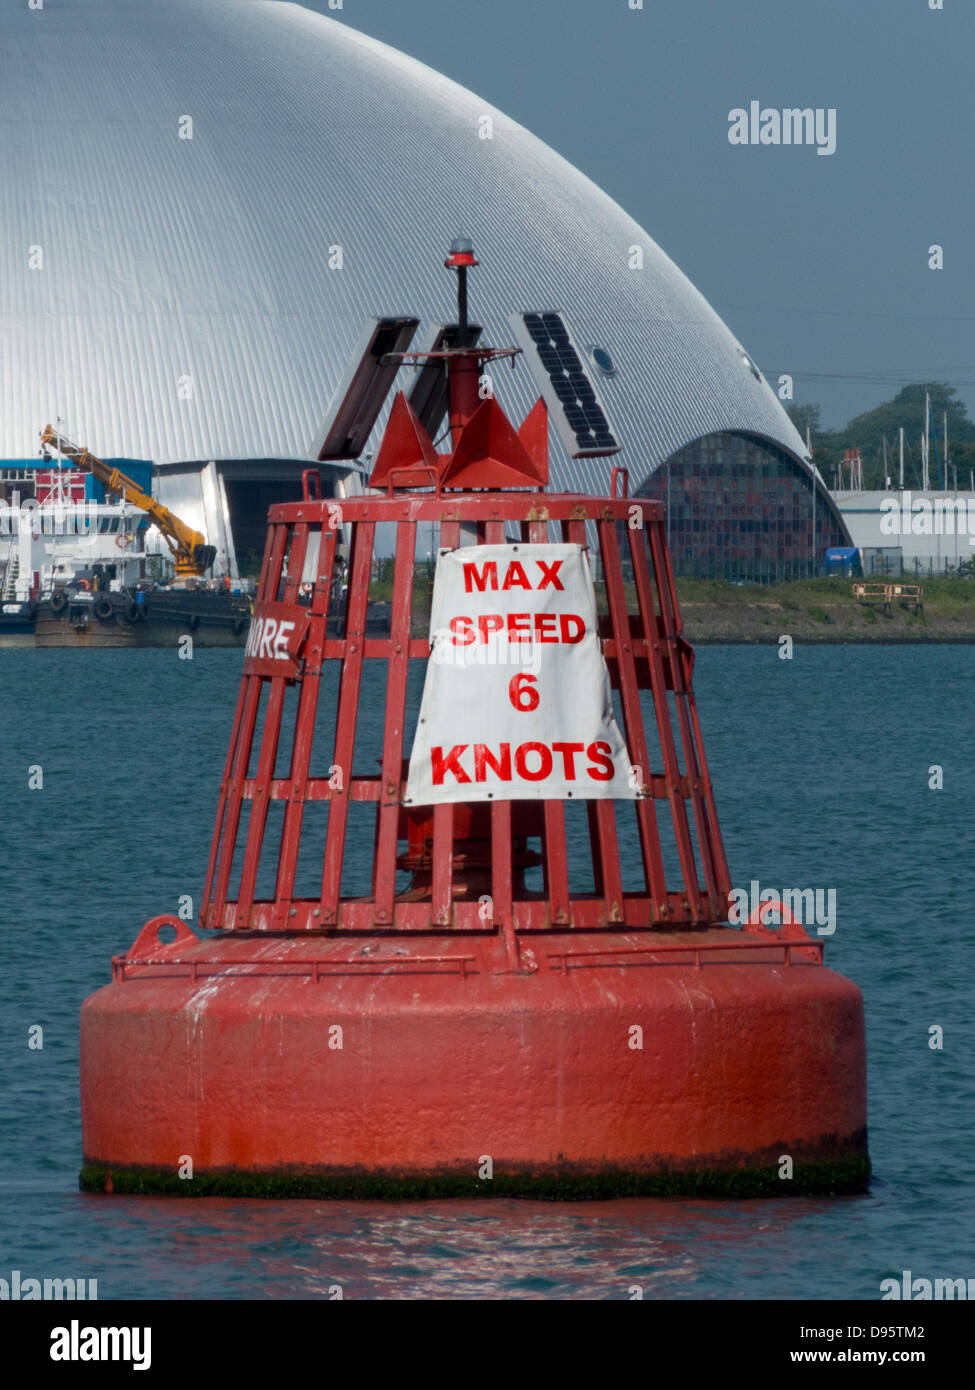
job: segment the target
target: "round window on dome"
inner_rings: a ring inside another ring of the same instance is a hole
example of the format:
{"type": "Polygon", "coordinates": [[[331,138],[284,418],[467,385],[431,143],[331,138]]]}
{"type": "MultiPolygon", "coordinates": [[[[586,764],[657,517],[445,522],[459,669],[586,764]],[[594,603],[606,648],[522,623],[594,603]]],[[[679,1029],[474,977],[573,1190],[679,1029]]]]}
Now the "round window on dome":
{"type": "Polygon", "coordinates": [[[605,348],[595,345],[589,348],[589,356],[592,363],[603,375],[612,376],[617,375],[617,369],[610,354],[605,348]]]}

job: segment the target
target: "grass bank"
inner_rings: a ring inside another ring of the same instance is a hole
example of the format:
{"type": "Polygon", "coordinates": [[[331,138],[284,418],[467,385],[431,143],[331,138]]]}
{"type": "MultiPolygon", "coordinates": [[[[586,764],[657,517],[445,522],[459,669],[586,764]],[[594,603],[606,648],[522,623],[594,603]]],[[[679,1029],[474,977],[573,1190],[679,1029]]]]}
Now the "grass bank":
{"type": "MultiPolygon", "coordinates": [[[[738,585],[723,581],[683,579],[676,584],[687,637],[695,643],[775,643],[784,633],[804,642],[831,643],[872,642],[884,643],[975,642],[975,582],[969,579],[920,579],[924,603],[920,614],[894,601],[888,614],[878,606],[864,606],[853,597],[851,579],[804,580],[768,586],[738,585]]],[[[914,582],[909,575],[888,582],[909,584],[914,582]]]]}
{"type": "MultiPolygon", "coordinates": [[[[865,606],[853,598],[851,579],[803,580],[766,586],[715,580],[682,579],[677,581],[678,596],[687,637],[694,643],[775,643],[785,634],[805,643],[872,643],[975,642],[975,581],[968,579],[935,579],[920,579],[924,604],[920,614],[893,601],[889,614],[878,605],[865,606]]],[[[413,635],[426,635],[429,625],[432,570],[422,565],[414,578],[413,635]]],[[[392,564],[370,585],[370,600],[389,603],[392,596],[392,564]]],[[[597,585],[597,599],[601,612],[607,611],[601,585],[597,585]]],[[[914,583],[910,575],[889,582],[914,583]]],[[[635,608],[635,596],[628,585],[628,600],[635,608]]]]}

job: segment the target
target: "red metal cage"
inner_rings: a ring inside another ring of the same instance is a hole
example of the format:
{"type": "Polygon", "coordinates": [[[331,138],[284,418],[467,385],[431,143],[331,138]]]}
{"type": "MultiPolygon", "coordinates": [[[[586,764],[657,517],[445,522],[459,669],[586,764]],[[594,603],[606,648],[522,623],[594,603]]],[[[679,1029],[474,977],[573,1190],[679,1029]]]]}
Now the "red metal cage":
{"type": "Polygon", "coordinates": [[[632,499],[510,491],[361,497],[337,503],[312,497],[272,508],[254,615],[290,612],[303,631],[294,671],[283,673],[258,659],[245,666],[223,778],[200,920],[203,926],[252,931],[500,930],[503,934],[552,928],[644,927],[707,924],[726,920],[730,885],[691,685],[692,651],[683,636],[659,503],[632,499]],[[555,539],[585,545],[594,534],[598,559],[601,644],[642,796],[631,802],[589,801],[586,844],[567,840],[564,800],[494,802],[472,806],[404,807],[410,663],[427,661],[431,646],[416,624],[418,534],[439,533],[439,547],[555,539]],[[365,668],[371,662],[386,663],[381,765],[376,772],[353,771],[365,668]],[[377,526],[396,527],[389,635],[370,636],[367,619],[377,526]],[[337,620],[336,547],[343,525],[349,529],[348,602],[343,621],[337,620]],[[342,896],[343,871],[354,854],[372,858],[371,891],[342,896]],[[295,890],[299,855],[321,860],[321,886],[313,896],[295,890]],[[372,845],[349,834],[350,805],[372,806],[372,845]],[[334,724],[321,718],[330,663],[337,663],[334,724]],[[307,807],[327,802],[327,828],[308,824],[307,807]],[[670,841],[676,878],[668,887],[661,831],[670,841]],[[273,804],[285,804],[280,836],[268,824],[273,804]],[[298,691],[293,719],[285,719],[288,689],[298,691]],[[529,887],[533,865],[539,864],[542,884],[529,887]],[[588,870],[589,890],[569,887],[588,870]],[[269,889],[259,896],[259,873],[269,889]]]}

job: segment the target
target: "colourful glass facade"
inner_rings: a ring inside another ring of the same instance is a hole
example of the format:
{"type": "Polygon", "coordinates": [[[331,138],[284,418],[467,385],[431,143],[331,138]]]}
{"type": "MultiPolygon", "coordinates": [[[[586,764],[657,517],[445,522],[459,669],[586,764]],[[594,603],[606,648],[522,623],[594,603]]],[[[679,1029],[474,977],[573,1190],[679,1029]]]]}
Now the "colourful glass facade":
{"type": "Polygon", "coordinates": [[[673,454],[639,489],[639,495],[662,501],[667,506],[669,546],[676,575],[767,583],[817,575],[826,548],[850,544],[830,496],[822,486],[816,488],[815,507],[811,475],[792,457],[772,443],[729,431],[702,437],[673,454]]]}

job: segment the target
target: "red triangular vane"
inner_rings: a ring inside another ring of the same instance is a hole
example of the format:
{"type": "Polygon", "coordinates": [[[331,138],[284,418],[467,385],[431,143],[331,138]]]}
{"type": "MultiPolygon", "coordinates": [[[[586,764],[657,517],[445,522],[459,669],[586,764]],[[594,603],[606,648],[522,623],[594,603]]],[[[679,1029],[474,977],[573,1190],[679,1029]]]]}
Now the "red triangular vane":
{"type": "Polygon", "coordinates": [[[395,397],[389,419],[369,482],[369,487],[382,487],[389,483],[394,469],[397,475],[392,480],[394,486],[429,486],[434,481],[426,470],[431,469],[437,474],[441,461],[427,432],[413,410],[403,392],[398,392],[395,397]],[[420,470],[415,474],[406,475],[402,470],[420,470]]]}
{"type": "Polygon", "coordinates": [[[484,488],[541,487],[547,479],[547,467],[539,468],[537,458],[532,457],[494,398],[490,397],[481,404],[464,427],[443,474],[442,485],[463,489],[484,488]]]}

